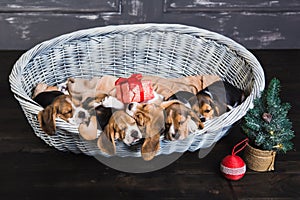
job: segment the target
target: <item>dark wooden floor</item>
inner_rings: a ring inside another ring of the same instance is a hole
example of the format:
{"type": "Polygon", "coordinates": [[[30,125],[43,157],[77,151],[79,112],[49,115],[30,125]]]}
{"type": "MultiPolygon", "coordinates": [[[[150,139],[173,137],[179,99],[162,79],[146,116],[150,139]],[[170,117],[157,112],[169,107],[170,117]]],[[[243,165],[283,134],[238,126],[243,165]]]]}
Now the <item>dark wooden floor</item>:
{"type": "Polygon", "coordinates": [[[235,182],[224,179],[219,171],[219,164],[224,156],[229,154],[233,146],[244,137],[240,130],[238,122],[228,135],[218,142],[209,155],[202,159],[198,159],[198,153],[187,152],[175,162],[163,169],[151,173],[135,174],[120,172],[106,166],[92,157],[62,152],[46,145],[43,141],[36,137],[27,122],[17,102],[10,91],[8,81],[8,76],[14,63],[23,52],[19,51],[0,51],[0,90],[1,94],[0,105],[2,113],[0,117],[0,199],[112,199],[152,199],[156,198],[167,199],[300,199],[300,135],[300,101],[299,97],[300,79],[300,50],[254,50],[253,52],[263,66],[268,82],[274,75],[282,81],[282,99],[291,103],[293,107],[290,114],[296,136],[294,140],[296,150],[276,157],[275,172],[259,173],[248,170],[243,179],[235,182]]]}

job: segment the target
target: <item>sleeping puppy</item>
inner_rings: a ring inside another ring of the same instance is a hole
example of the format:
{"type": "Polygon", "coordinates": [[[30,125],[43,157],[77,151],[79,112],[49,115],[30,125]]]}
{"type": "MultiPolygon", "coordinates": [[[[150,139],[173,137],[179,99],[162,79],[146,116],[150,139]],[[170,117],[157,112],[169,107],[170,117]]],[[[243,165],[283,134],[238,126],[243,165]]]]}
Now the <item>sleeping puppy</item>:
{"type": "Polygon", "coordinates": [[[244,92],[241,90],[235,87],[229,83],[224,81],[217,81],[207,87],[188,100],[192,110],[198,114],[200,118],[204,118],[204,120],[209,120],[221,115],[242,103],[245,98],[244,92]]]}
{"type": "Polygon", "coordinates": [[[73,124],[78,125],[79,125],[78,130],[80,135],[86,140],[93,140],[97,138],[101,130],[104,130],[105,126],[108,124],[109,120],[114,112],[116,111],[114,108],[110,107],[106,107],[102,105],[97,104],[95,98],[91,97],[87,97],[83,102],[79,101],[75,100],[77,99],[72,98],[73,112],[73,117],[71,120],[73,124]]]}
{"type": "Polygon", "coordinates": [[[164,133],[165,127],[165,122],[166,114],[164,109],[174,102],[170,101],[168,102],[164,102],[158,105],[151,103],[132,103],[128,104],[126,109],[126,113],[133,117],[142,133],[144,140],[141,151],[143,159],[147,161],[153,159],[156,154],[159,150],[160,146],[160,134],[164,133]]]}
{"type": "Polygon", "coordinates": [[[127,145],[129,146],[135,143],[142,138],[142,134],[137,125],[136,121],[130,116],[125,112],[121,110],[114,112],[110,118],[108,123],[101,134],[98,139],[97,144],[100,150],[110,155],[114,155],[116,152],[116,148],[115,139],[121,140],[122,141],[127,145]]]}
{"type": "Polygon", "coordinates": [[[56,131],[56,123],[55,118],[60,118],[69,123],[73,116],[73,108],[71,99],[69,95],[59,95],[59,96],[55,98],[51,104],[49,105],[43,110],[38,113],[38,119],[40,126],[45,133],[49,135],[54,135],[56,131]]]}
{"type": "Polygon", "coordinates": [[[32,98],[35,101],[45,109],[38,113],[38,121],[42,129],[46,134],[50,135],[54,135],[56,131],[56,123],[55,119],[58,117],[62,119],[67,122],[70,122],[71,118],[73,117],[71,97],[69,95],[65,95],[63,87],[64,83],[63,83],[58,86],[49,86],[44,83],[39,83],[35,88],[32,98]]]}
{"type": "Polygon", "coordinates": [[[165,122],[165,138],[169,140],[181,140],[186,138],[187,137],[189,133],[193,132],[199,129],[203,129],[205,127],[204,126],[200,119],[196,114],[196,113],[182,103],[180,102],[175,102],[165,108],[166,114],[167,116],[165,122]]]}

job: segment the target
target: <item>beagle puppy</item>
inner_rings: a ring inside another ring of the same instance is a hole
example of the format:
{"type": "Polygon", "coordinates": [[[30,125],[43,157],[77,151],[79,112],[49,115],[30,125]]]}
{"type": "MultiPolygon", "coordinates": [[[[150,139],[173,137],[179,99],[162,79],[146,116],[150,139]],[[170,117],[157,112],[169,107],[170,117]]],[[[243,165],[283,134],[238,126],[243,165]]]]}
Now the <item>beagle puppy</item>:
{"type": "Polygon", "coordinates": [[[38,121],[42,129],[46,134],[50,135],[54,135],[56,131],[56,123],[55,119],[58,117],[68,122],[69,122],[73,116],[72,104],[71,97],[67,93],[65,89],[65,83],[60,84],[57,86],[50,86],[44,83],[39,83],[35,88],[32,98],[35,101],[45,109],[38,113],[38,121]]]}
{"type": "MultiPolygon", "coordinates": [[[[96,99],[92,97],[88,97],[82,102],[81,102],[72,98],[73,106],[73,117],[71,120],[73,124],[79,125],[78,130],[80,135],[86,140],[93,140],[97,138],[101,130],[104,130],[105,126],[109,123],[109,120],[114,112],[117,110],[112,107],[107,107],[101,104],[96,103],[96,99]]],[[[104,105],[108,105],[107,103],[104,105]]]]}
{"type": "Polygon", "coordinates": [[[129,115],[134,118],[138,126],[142,133],[144,140],[141,151],[143,159],[147,161],[153,159],[156,154],[159,150],[160,146],[160,135],[164,133],[165,129],[165,120],[166,116],[165,109],[166,107],[175,102],[171,101],[163,102],[159,105],[151,103],[136,103],[134,102],[127,105],[126,112],[129,115]]]}
{"type": "Polygon", "coordinates": [[[67,122],[70,122],[70,120],[73,116],[73,108],[71,98],[69,95],[58,95],[60,96],[56,97],[50,105],[46,106],[46,108],[38,113],[38,119],[40,126],[45,133],[49,135],[54,135],[56,131],[56,123],[55,118],[60,118],[67,122]]]}
{"type": "Polygon", "coordinates": [[[186,138],[187,138],[188,134],[195,131],[199,129],[203,129],[204,125],[199,118],[196,113],[182,103],[180,102],[176,102],[175,100],[175,102],[171,104],[167,107],[165,109],[166,113],[165,128],[165,138],[169,140],[182,140],[186,138]]]}
{"type": "Polygon", "coordinates": [[[123,110],[119,110],[119,111],[114,112],[110,118],[108,123],[105,127],[103,132],[100,135],[98,139],[97,144],[100,150],[110,155],[114,155],[116,152],[116,147],[115,140],[119,140],[123,141],[126,145],[131,146],[142,138],[142,134],[135,120],[124,111],[123,110]]]}
{"type": "Polygon", "coordinates": [[[198,114],[200,118],[204,119],[203,121],[209,120],[221,115],[229,111],[243,102],[245,98],[245,94],[242,90],[237,88],[231,84],[227,82],[223,81],[218,81],[213,83],[204,89],[199,92],[194,96],[188,100],[192,110],[198,114]]]}

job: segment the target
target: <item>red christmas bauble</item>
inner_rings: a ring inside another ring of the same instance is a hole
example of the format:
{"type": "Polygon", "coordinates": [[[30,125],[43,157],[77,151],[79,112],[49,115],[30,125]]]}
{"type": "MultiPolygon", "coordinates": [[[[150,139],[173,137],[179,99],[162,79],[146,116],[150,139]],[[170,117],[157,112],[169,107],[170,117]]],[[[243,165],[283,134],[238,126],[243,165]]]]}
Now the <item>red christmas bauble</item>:
{"type": "Polygon", "coordinates": [[[233,180],[237,180],[241,179],[244,175],[246,171],[246,166],[244,162],[239,156],[233,155],[227,155],[222,161],[220,165],[220,169],[224,176],[228,179],[233,180]]]}

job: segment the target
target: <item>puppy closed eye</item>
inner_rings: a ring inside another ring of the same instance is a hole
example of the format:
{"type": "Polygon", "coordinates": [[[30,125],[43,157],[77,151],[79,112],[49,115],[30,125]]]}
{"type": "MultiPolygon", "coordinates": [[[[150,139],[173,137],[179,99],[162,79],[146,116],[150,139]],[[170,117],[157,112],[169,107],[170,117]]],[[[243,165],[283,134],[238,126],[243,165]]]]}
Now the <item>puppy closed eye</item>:
{"type": "Polygon", "coordinates": [[[206,109],[205,111],[204,109],[204,113],[208,113],[212,111],[210,109],[206,109]]]}
{"type": "Polygon", "coordinates": [[[148,120],[149,122],[149,119],[141,113],[137,113],[135,116],[136,121],[139,126],[144,126],[147,122],[148,120]]]}
{"type": "Polygon", "coordinates": [[[72,109],[65,109],[67,110],[63,110],[62,113],[63,114],[71,114],[72,113],[72,109]]]}
{"type": "Polygon", "coordinates": [[[182,115],[180,115],[177,117],[177,121],[179,125],[181,125],[185,123],[186,119],[186,117],[182,115]]]}

